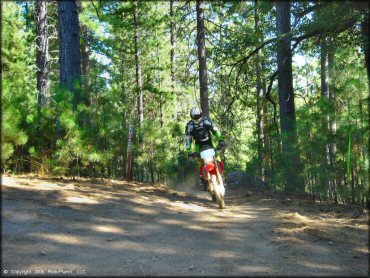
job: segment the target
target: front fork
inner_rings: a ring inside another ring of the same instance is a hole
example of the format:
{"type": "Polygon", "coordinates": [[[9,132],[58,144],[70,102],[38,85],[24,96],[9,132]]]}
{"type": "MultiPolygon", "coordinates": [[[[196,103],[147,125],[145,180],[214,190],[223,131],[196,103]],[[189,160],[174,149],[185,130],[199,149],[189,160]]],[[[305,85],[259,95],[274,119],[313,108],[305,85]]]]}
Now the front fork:
{"type": "MultiPolygon", "coordinates": [[[[215,190],[212,182],[210,174],[205,168],[206,165],[205,164],[203,170],[205,175],[203,176],[205,176],[209,186],[209,188],[211,195],[213,195],[215,194],[215,190]]],[[[223,182],[221,175],[219,171],[217,160],[214,162],[215,164],[217,176],[217,180],[221,190],[221,194],[224,195],[225,192],[223,182]]]]}
{"type": "Polygon", "coordinates": [[[210,174],[209,172],[205,170],[205,169],[204,167],[205,175],[206,179],[208,183],[210,193],[212,194],[210,195],[214,195],[215,194],[213,184],[211,179],[210,174]]]}
{"type": "Polygon", "coordinates": [[[218,182],[220,191],[222,197],[222,201],[224,199],[225,191],[224,185],[221,174],[219,170],[217,160],[216,161],[216,170],[218,182]]]}

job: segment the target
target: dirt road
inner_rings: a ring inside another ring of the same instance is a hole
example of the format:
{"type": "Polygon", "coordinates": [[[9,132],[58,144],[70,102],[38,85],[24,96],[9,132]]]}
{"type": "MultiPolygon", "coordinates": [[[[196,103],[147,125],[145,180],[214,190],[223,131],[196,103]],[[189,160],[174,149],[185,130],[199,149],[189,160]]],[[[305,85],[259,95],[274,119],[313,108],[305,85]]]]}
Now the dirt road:
{"type": "Polygon", "coordinates": [[[105,276],[155,276],[172,275],[201,276],[205,275],[220,276],[236,275],[243,276],[279,276],[294,275],[315,276],[320,275],[343,276],[368,276],[368,217],[366,213],[353,217],[353,210],[321,204],[312,204],[310,200],[287,199],[268,192],[247,192],[245,187],[228,186],[226,193],[226,210],[219,210],[206,193],[199,191],[196,195],[172,190],[159,186],[105,180],[93,182],[35,178],[31,177],[10,177],[2,176],[2,275],[21,275],[28,271],[28,275],[68,276],[72,275],[105,276]]]}

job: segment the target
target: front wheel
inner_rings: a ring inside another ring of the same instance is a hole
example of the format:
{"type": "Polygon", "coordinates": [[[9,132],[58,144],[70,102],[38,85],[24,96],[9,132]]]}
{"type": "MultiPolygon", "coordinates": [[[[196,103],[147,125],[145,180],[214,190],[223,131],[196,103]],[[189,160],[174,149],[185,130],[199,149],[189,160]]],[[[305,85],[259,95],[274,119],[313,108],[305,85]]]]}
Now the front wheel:
{"type": "Polygon", "coordinates": [[[218,180],[216,175],[212,175],[211,178],[211,180],[213,185],[215,196],[214,194],[216,201],[217,199],[218,206],[219,204],[219,209],[223,209],[225,208],[224,195],[224,190],[222,190],[223,185],[218,183],[218,180]]]}
{"type": "Polygon", "coordinates": [[[216,195],[214,194],[211,195],[212,199],[212,202],[216,202],[217,200],[216,195]]]}

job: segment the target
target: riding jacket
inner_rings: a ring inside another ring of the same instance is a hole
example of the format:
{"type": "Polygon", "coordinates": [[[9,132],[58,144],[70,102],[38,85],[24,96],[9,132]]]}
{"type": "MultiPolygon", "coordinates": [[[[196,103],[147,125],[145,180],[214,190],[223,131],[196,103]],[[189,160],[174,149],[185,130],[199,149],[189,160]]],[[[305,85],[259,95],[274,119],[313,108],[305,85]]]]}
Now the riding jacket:
{"type": "Polygon", "coordinates": [[[186,141],[186,147],[188,152],[191,152],[192,140],[194,138],[196,151],[199,152],[201,146],[208,145],[213,146],[212,142],[211,133],[217,138],[218,142],[223,141],[223,137],[218,129],[211,120],[203,116],[202,119],[198,123],[192,120],[189,121],[186,126],[185,132],[187,136],[186,141]]]}

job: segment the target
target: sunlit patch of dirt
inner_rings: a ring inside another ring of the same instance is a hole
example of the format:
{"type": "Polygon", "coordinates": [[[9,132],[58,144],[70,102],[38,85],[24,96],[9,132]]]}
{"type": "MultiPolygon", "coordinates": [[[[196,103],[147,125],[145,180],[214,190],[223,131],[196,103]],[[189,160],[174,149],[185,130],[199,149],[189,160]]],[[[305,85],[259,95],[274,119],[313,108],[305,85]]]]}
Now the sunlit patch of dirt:
{"type": "Polygon", "coordinates": [[[63,234],[56,234],[42,233],[38,233],[38,234],[34,236],[44,239],[48,239],[53,241],[59,243],[70,245],[81,245],[86,244],[86,241],[83,240],[79,237],[63,234]]]}
{"type": "Polygon", "coordinates": [[[278,216],[285,221],[273,230],[276,234],[284,234],[285,236],[294,235],[298,237],[309,236],[319,240],[323,240],[337,243],[352,244],[357,244],[362,241],[364,244],[366,241],[366,232],[368,228],[366,224],[359,224],[354,222],[361,222],[368,217],[365,215],[360,219],[339,219],[332,217],[324,217],[319,213],[313,216],[306,216],[296,212],[295,213],[279,214],[278,216]]]}
{"type": "Polygon", "coordinates": [[[65,198],[64,197],[64,201],[71,203],[76,203],[93,204],[98,204],[99,202],[91,198],[86,197],[70,196],[65,198]]]}
{"type": "Polygon", "coordinates": [[[112,225],[108,225],[104,224],[106,225],[97,225],[90,227],[94,230],[99,232],[110,233],[120,234],[124,234],[124,231],[120,228],[112,225]]]}
{"type": "Polygon", "coordinates": [[[300,233],[306,228],[306,224],[304,223],[282,223],[284,224],[279,224],[281,225],[277,228],[274,228],[274,232],[278,234],[291,234],[300,233]]]}
{"type": "Polygon", "coordinates": [[[221,210],[212,202],[208,193],[202,192],[192,194],[173,190],[163,185],[100,179],[43,178],[32,175],[3,177],[2,189],[4,205],[2,220],[5,228],[3,232],[4,260],[8,267],[23,266],[38,268],[75,267],[88,270],[90,274],[112,275],[123,274],[136,276],[144,274],[158,276],[179,274],[189,276],[203,275],[218,276],[233,275],[237,276],[272,275],[288,276],[305,275],[309,276],[320,275],[362,274],[368,265],[368,218],[366,212],[352,219],[353,209],[323,204],[263,190],[232,186],[226,188],[226,209],[221,210]]]}

